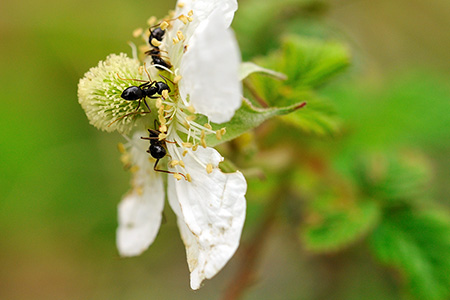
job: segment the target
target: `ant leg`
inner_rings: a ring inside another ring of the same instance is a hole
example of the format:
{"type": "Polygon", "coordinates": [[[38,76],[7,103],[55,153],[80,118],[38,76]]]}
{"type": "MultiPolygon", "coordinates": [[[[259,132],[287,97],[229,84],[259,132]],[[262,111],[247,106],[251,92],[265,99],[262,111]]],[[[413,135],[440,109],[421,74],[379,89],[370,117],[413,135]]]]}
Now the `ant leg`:
{"type": "Polygon", "coordinates": [[[145,88],[146,88],[152,85],[154,83],[152,82],[148,82],[147,80],[147,82],[139,86],[139,88],[142,88],[140,89],[145,88]]]}
{"type": "Polygon", "coordinates": [[[148,108],[150,114],[151,110],[149,107],[148,103],[147,103],[145,98],[144,97],[143,101],[147,108],[148,108]]]}
{"type": "Polygon", "coordinates": [[[109,127],[116,122],[128,116],[132,115],[141,114],[146,114],[150,112],[140,112],[134,111],[136,112],[133,112],[126,114],[110,123],[107,127],[109,127]]]}
{"type": "Polygon", "coordinates": [[[141,104],[142,100],[143,99],[140,99],[137,107],[135,110],[135,112],[137,112],[141,104]]]}
{"type": "Polygon", "coordinates": [[[184,178],[187,182],[187,179],[185,175],[181,173],[175,172],[173,172],[165,170],[156,169],[157,165],[159,161],[159,159],[157,159],[154,166],[154,171],[159,172],[161,172],[171,174],[178,174],[184,177],[184,178]]]}

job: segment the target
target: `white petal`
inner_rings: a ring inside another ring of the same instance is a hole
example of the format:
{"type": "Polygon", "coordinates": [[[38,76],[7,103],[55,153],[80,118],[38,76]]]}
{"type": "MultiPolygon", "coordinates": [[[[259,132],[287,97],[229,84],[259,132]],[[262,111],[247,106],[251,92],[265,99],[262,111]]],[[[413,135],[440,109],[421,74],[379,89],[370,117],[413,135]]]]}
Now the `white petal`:
{"type": "Polygon", "coordinates": [[[224,23],[223,15],[218,9],[210,15],[208,19],[201,23],[191,38],[186,52],[182,58],[180,66],[180,74],[182,78],[179,84],[181,96],[186,100],[188,95],[191,103],[198,112],[207,116],[212,122],[221,123],[229,121],[241,104],[242,86],[239,79],[240,57],[239,49],[233,32],[229,29],[225,28],[224,23]]]}
{"type": "MultiPolygon", "coordinates": [[[[235,252],[238,246],[244,222],[246,205],[245,196],[247,186],[244,176],[239,172],[228,174],[222,173],[218,167],[218,163],[223,160],[219,153],[213,148],[200,148],[194,152],[190,151],[183,159],[186,166],[185,171],[191,175],[192,183],[182,180],[178,181],[170,176],[168,182],[168,190],[169,202],[177,215],[181,234],[186,247],[188,264],[191,272],[191,289],[198,289],[204,279],[210,279],[222,269],[235,252]],[[212,172],[208,174],[205,167],[210,162],[213,166],[212,172]]],[[[173,146],[169,146],[169,152],[173,152],[173,146]]]]}
{"type": "Polygon", "coordinates": [[[136,133],[131,141],[132,145],[129,154],[131,159],[131,163],[139,168],[133,175],[131,191],[125,196],[119,205],[118,209],[119,219],[119,226],[117,230],[117,246],[121,256],[133,256],[141,254],[144,251],[152,244],[158,232],[161,222],[164,203],[164,193],[162,176],[153,171],[153,165],[149,160],[149,156],[146,150],[147,142],[140,139],[141,136],[145,136],[144,132],[136,133]]]}
{"type": "Polygon", "coordinates": [[[237,0],[177,0],[177,8],[174,16],[178,16],[182,14],[186,15],[192,9],[194,20],[201,22],[208,18],[211,13],[218,8],[224,16],[225,23],[224,23],[226,27],[229,27],[234,17],[234,14],[238,7],[237,0]]]}

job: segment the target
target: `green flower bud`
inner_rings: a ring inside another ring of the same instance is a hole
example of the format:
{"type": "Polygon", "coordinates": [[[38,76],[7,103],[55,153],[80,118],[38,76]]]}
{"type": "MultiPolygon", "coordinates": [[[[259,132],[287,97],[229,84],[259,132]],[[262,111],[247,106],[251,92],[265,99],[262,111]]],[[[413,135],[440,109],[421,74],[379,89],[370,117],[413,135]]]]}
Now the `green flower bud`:
{"type": "Polygon", "coordinates": [[[116,131],[126,134],[134,127],[136,121],[142,114],[134,114],[134,112],[144,112],[145,105],[141,105],[137,111],[140,100],[128,101],[120,97],[125,88],[135,85],[138,86],[143,83],[135,80],[125,80],[130,79],[146,80],[140,70],[140,64],[138,60],[132,59],[123,53],[118,55],[113,54],[107,57],[105,61],[100,61],[97,67],[91,68],[80,81],[78,85],[78,94],[79,102],[85,111],[90,123],[97,128],[109,132],[116,131]]]}

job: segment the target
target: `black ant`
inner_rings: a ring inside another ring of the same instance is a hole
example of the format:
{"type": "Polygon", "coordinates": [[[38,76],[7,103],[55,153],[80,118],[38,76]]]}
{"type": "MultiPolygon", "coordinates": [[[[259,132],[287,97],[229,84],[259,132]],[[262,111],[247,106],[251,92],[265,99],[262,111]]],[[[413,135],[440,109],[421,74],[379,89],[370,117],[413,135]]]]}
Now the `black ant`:
{"type": "MultiPolygon", "coordinates": [[[[156,161],[154,165],[154,171],[166,173],[171,174],[178,174],[182,176],[187,180],[187,179],[185,175],[181,173],[173,172],[167,170],[163,170],[157,169],[158,162],[167,155],[166,144],[166,142],[169,142],[164,139],[162,140],[159,139],[159,136],[162,132],[158,130],[148,129],[149,135],[149,137],[141,137],[141,139],[148,140],[150,141],[150,145],[148,150],[147,151],[152,157],[156,159],[156,161]]],[[[156,119],[155,121],[155,126],[156,124],[156,119]]]]}
{"type": "Polygon", "coordinates": [[[127,88],[122,92],[121,97],[122,98],[128,101],[134,101],[139,100],[138,106],[134,112],[125,115],[115,120],[107,126],[109,127],[117,121],[126,117],[130,115],[137,114],[150,113],[151,110],[145,98],[156,99],[160,98],[160,96],[153,96],[157,94],[162,95],[165,90],[170,94],[171,90],[167,83],[166,78],[161,75],[160,76],[165,81],[152,81],[150,76],[147,70],[145,69],[150,81],[141,80],[137,79],[128,79],[122,78],[117,74],[118,77],[123,80],[131,80],[135,81],[144,82],[144,83],[138,86],[131,86],[127,88]],[[149,111],[147,112],[137,112],[142,102],[144,102],[149,111]]]}
{"type": "MultiPolygon", "coordinates": [[[[122,92],[121,97],[126,100],[131,101],[140,100],[136,111],[140,106],[142,100],[151,113],[151,110],[148,105],[145,99],[147,97],[151,99],[156,99],[160,97],[153,96],[157,94],[162,95],[163,91],[166,90],[169,92],[171,92],[170,88],[166,82],[158,81],[144,81],[145,83],[138,86],[131,86],[127,88],[122,92]]],[[[141,81],[141,80],[132,79],[132,80],[141,81]]]]}
{"type": "MultiPolygon", "coordinates": [[[[159,65],[169,69],[173,66],[172,65],[164,60],[161,56],[161,50],[159,49],[159,45],[155,45],[152,43],[154,39],[159,42],[161,42],[164,36],[166,31],[161,28],[162,27],[158,27],[152,30],[152,28],[149,29],[150,33],[149,39],[148,40],[149,44],[154,48],[144,53],[152,57],[152,64],[158,65],[155,67],[159,69],[159,70],[163,70],[164,69],[158,66],[159,65]]],[[[156,25],[154,26],[158,26],[160,25],[156,25]]]]}

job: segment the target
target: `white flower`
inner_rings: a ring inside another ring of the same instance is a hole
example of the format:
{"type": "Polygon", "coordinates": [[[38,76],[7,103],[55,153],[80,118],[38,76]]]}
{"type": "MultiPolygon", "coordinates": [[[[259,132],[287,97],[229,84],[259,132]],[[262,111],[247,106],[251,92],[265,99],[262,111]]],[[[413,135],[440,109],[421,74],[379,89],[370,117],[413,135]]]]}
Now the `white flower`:
{"type": "MultiPolygon", "coordinates": [[[[164,73],[172,84],[170,93],[165,92],[154,104],[158,114],[160,143],[167,149],[170,160],[167,164],[159,163],[157,169],[169,170],[167,195],[170,205],[177,216],[177,221],[186,250],[192,289],[198,289],[204,279],[209,279],[219,272],[232,256],[238,247],[245,216],[246,203],[244,198],[247,186],[245,179],[240,172],[228,174],[222,173],[218,166],[223,159],[215,149],[207,147],[205,137],[212,133],[219,139],[226,133],[225,128],[213,130],[209,122],[221,123],[229,121],[241,104],[242,90],[239,78],[240,53],[233,33],[229,27],[237,6],[236,0],[179,0],[173,19],[164,25],[167,29],[164,38],[158,46],[172,67],[164,73]],[[204,124],[198,124],[194,113],[203,114],[210,120],[204,124]]],[[[124,149],[123,160],[133,173],[132,188],[119,205],[119,227],[117,233],[117,243],[120,254],[124,256],[138,255],[150,246],[157,234],[161,221],[164,198],[162,173],[153,171],[154,161],[145,150],[150,142],[141,140],[146,132],[137,132],[124,149]]],[[[148,57],[147,66],[151,64],[152,57],[148,57]]]]}

